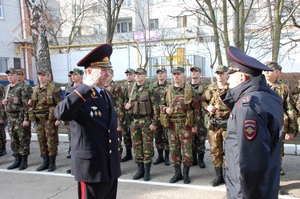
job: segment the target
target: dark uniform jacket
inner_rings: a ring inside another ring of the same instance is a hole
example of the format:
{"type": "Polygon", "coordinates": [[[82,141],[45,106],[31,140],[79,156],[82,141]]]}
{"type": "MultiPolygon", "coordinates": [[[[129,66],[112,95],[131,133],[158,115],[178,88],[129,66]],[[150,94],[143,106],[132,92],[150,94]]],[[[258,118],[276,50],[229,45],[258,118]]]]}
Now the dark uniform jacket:
{"type": "Polygon", "coordinates": [[[227,133],[224,144],[226,161],[226,176],[227,198],[234,199],[240,198],[249,199],[274,199],[278,198],[280,161],[279,162],[281,143],[281,136],[283,129],[283,112],[282,101],[278,94],[268,87],[264,75],[260,75],[251,79],[228,91],[222,97],[224,102],[232,111],[228,120],[227,129],[227,133]]]}
{"type": "Polygon", "coordinates": [[[76,88],[76,90],[67,95],[63,101],[57,105],[55,112],[56,117],[57,117],[64,121],[70,121],[71,140],[72,156],[72,165],[71,170],[75,177],[75,181],[92,182],[104,182],[118,178],[121,174],[120,165],[119,147],[117,128],[117,118],[116,113],[111,95],[108,95],[109,107],[107,105],[105,99],[100,96],[96,89],[90,89],[86,84],[82,84],[76,88]]]}

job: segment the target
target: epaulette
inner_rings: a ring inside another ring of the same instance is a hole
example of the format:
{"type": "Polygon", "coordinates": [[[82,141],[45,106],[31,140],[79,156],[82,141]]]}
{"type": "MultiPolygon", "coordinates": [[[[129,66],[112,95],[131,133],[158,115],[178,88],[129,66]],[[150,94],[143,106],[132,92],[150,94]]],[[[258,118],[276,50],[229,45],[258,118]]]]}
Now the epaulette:
{"type": "Polygon", "coordinates": [[[249,94],[245,94],[240,100],[240,101],[242,104],[243,105],[248,105],[251,101],[252,97],[253,96],[249,94]]]}

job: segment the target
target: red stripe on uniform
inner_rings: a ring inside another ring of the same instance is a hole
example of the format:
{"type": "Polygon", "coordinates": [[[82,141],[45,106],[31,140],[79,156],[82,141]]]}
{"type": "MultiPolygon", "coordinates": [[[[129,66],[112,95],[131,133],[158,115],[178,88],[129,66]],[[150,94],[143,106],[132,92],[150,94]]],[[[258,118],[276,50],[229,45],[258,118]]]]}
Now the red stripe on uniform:
{"type": "Polygon", "coordinates": [[[85,199],[86,186],[84,182],[80,182],[81,196],[81,198],[79,199],[85,199]]]}

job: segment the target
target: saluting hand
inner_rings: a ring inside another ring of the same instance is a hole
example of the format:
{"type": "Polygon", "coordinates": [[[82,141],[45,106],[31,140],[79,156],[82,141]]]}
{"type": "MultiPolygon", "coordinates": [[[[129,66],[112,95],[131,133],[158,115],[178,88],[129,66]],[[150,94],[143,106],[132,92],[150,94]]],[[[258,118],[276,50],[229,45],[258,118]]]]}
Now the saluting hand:
{"type": "Polygon", "coordinates": [[[87,72],[87,76],[84,80],[83,83],[90,87],[91,88],[92,88],[97,84],[99,79],[101,76],[101,69],[90,68],[87,72]]]}

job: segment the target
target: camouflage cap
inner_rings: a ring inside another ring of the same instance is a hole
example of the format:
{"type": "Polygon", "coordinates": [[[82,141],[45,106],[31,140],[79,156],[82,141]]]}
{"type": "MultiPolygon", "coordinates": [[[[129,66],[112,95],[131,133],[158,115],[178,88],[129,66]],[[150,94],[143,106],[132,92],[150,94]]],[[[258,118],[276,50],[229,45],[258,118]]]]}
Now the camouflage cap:
{"type": "Polygon", "coordinates": [[[147,75],[147,71],[145,69],[141,68],[137,68],[135,72],[136,73],[144,74],[147,75]]]}
{"type": "Polygon", "coordinates": [[[166,74],[167,70],[164,68],[161,68],[157,69],[156,73],[161,72],[165,72],[166,74]]]}
{"type": "Polygon", "coordinates": [[[277,62],[276,62],[269,61],[265,62],[265,65],[273,69],[278,70],[279,70],[279,66],[277,62]]]}
{"type": "Polygon", "coordinates": [[[22,70],[20,69],[15,69],[17,72],[17,74],[23,76],[24,75],[22,70]]]}
{"type": "Polygon", "coordinates": [[[41,68],[40,68],[37,73],[38,74],[49,74],[49,71],[45,69],[41,68]]]}
{"type": "Polygon", "coordinates": [[[172,72],[173,74],[176,73],[184,73],[185,71],[186,70],[182,67],[176,67],[178,68],[174,68],[172,72]]]}
{"type": "Polygon", "coordinates": [[[196,66],[194,66],[190,68],[190,71],[196,70],[200,72],[201,72],[201,68],[196,66]]]}
{"type": "Polygon", "coordinates": [[[80,75],[84,74],[84,71],[78,68],[74,68],[72,72],[72,73],[76,73],[80,75]]]}
{"type": "Polygon", "coordinates": [[[217,66],[217,68],[215,70],[215,74],[217,72],[221,72],[222,73],[227,72],[228,68],[229,67],[222,65],[221,65],[217,66]]]}
{"type": "Polygon", "coordinates": [[[114,70],[110,68],[109,71],[109,73],[114,74],[114,70]]]}
{"type": "Polygon", "coordinates": [[[17,70],[18,69],[10,68],[6,71],[6,74],[10,73],[15,74],[19,74],[17,70]]]}
{"type": "Polygon", "coordinates": [[[68,76],[68,77],[72,77],[71,76],[73,73],[73,71],[69,71],[68,76]]]}
{"type": "Polygon", "coordinates": [[[129,69],[126,69],[125,73],[135,73],[135,70],[131,68],[127,68],[129,69]]]}

